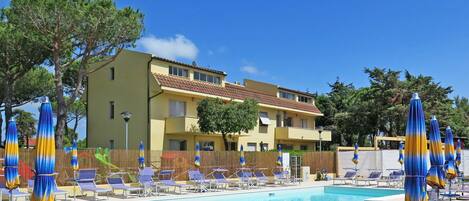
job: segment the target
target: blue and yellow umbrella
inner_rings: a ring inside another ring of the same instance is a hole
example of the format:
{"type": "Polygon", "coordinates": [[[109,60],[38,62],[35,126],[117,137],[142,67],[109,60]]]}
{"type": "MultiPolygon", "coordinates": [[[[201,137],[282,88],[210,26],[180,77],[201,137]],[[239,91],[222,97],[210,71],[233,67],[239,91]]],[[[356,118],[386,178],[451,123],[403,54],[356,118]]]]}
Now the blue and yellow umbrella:
{"type": "Polygon", "coordinates": [[[457,141],[456,152],[456,167],[459,172],[461,170],[459,169],[462,162],[461,160],[462,160],[461,156],[462,158],[461,142],[459,138],[457,141]]]}
{"type": "Polygon", "coordinates": [[[405,199],[407,201],[422,201],[427,200],[426,188],[427,162],[427,152],[428,154],[425,121],[422,103],[417,93],[414,93],[412,99],[411,98],[406,129],[406,140],[404,164],[405,164],[405,199]]]}
{"type": "Polygon", "coordinates": [[[440,135],[439,124],[435,116],[433,116],[430,123],[430,132],[429,136],[430,142],[429,144],[430,148],[430,160],[431,166],[428,172],[426,179],[427,179],[426,183],[430,186],[437,189],[444,189],[446,183],[445,180],[445,176],[443,168],[444,164],[444,153],[442,149],[442,144],[440,135]]]}
{"type": "Polygon", "coordinates": [[[404,144],[401,142],[399,145],[399,156],[398,161],[401,165],[401,170],[404,163],[404,144]]]}
{"type": "Polygon", "coordinates": [[[352,161],[355,165],[355,169],[356,171],[358,170],[357,166],[359,161],[359,148],[357,143],[355,143],[354,146],[354,152],[353,156],[352,161]]]}
{"type": "Polygon", "coordinates": [[[283,160],[282,152],[282,148],[281,145],[278,145],[278,154],[276,163],[278,166],[282,166],[283,160]]]}
{"type": "Polygon", "coordinates": [[[139,155],[138,160],[139,168],[143,169],[145,166],[145,161],[144,154],[145,156],[144,150],[145,152],[144,147],[143,141],[141,141],[139,145],[139,155]]]}
{"type": "Polygon", "coordinates": [[[195,150],[196,154],[195,152],[194,164],[196,167],[200,167],[201,163],[200,148],[200,144],[197,142],[195,146],[195,150]]]}
{"type": "Polygon", "coordinates": [[[244,167],[246,164],[245,158],[244,154],[243,145],[241,145],[240,150],[240,163],[241,167],[244,167]]]}
{"type": "Polygon", "coordinates": [[[446,178],[450,180],[454,179],[457,175],[456,166],[455,168],[454,153],[453,134],[451,129],[449,126],[446,128],[445,145],[445,157],[446,161],[445,162],[446,178]]]}
{"type": "Polygon", "coordinates": [[[6,186],[7,189],[12,190],[19,187],[20,183],[18,171],[19,155],[18,141],[18,137],[16,123],[14,120],[10,120],[7,130],[5,142],[5,151],[4,170],[6,186]]]}
{"type": "Polygon", "coordinates": [[[72,145],[72,149],[71,154],[72,152],[71,161],[71,165],[74,172],[78,171],[79,170],[78,155],[77,148],[77,144],[76,140],[74,140],[72,145]]]}
{"type": "Polygon", "coordinates": [[[54,195],[55,180],[54,176],[55,162],[55,148],[54,131],[51,104],[46,97],[40,107],[40,114],[38,126],[37,139],[36,155],[35,168],[36,174],[34,184],[34,189],[32,195],[32,201],[53,201],[55,196],[54,195]]]}

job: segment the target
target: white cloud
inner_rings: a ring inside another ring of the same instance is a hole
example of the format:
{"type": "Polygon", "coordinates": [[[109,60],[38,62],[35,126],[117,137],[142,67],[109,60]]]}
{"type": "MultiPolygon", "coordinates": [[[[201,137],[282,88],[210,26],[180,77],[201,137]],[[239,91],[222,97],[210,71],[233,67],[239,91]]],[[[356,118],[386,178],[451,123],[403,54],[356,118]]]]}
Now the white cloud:
{"type": "Polygon", "coordinates": [[[199,51],[195,44],[191,40],[187,39],[184,35],[176,34],[175,37],[164,38],[160,38],[151,35],[146,37],[142,37],[138,42],[138,45],[142,47],[146,51],[157,56],[172,59],[182,58],[186,59],[195,60],[199,51]]]}
{"type": "Polygon", "coordinates": [[[243,66],[239,69],[243,72],[250,74],[259,74],[260,72],[255,66],[249,65],[245,65],[247,66],[243,66]]]}

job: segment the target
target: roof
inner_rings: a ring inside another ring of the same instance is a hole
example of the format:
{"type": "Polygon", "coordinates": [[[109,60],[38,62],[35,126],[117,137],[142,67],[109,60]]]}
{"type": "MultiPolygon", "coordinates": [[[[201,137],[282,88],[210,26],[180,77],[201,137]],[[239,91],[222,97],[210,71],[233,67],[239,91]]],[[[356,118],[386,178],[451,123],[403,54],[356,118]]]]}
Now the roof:
{"type": "Polygon", "coordinates": [[[162,87],[166,87],[195,92],[217,96],[225,97],[226,98],[243,100],[248,98],[256,100],[260,103],[274,106],[287,108],[313,113],[322,114],[316,106],[312,104],[296,102],[291,100],[286,100],[270,95],[261,92],[256,90],[250,89],[234,84],[229,83],[225,83],[225,87],[220,86],[196,81],[191,81],[184,78],[177,78],[177,77],[159,74],[153,74],[162,87]]]}
{"type": "Polygon", "coordinates": [[[217,74],[223,75],[227,75],[226,72],[212,69],[210,68],[194,65],[181,62],[164,58],[160,57],[153,56],[152,58],[155,59],[162,61],[163,61],[179,65],[191,68],[196,69],[202,70],[210,72],[217,74]]]}
{"type": "Polygon", "coordinates": [[[278,89],[282,90],[296,93],[312,97],[314,97],[314,94],[307,92],[297,90],[285,88],[283,87],[278,87],[278,89]]]}

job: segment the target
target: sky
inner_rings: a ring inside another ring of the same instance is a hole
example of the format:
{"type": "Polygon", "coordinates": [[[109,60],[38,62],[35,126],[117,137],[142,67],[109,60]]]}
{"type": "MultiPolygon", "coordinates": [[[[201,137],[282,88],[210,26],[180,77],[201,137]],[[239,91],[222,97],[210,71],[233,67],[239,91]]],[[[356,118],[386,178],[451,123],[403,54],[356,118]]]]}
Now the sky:
{"type": "MultiPolygon", "coordinates": [[[[159,0],[116,0],[119,8],[130,6],[141,11],[145,16],[144,22],[145,28],[142,37],[136,44],[135,50],[151,53],[155,55],[190,63],[195,60],[198,65],[205,66],[227,72],[229,81],[234,82],[248,78],[277,84],[289,88],[324,93],[329,91],[328,83],[332,83],[338,78],[359,87],[366,86],[369,82],[364,72],[364,67],[379,67],[432,76],[444,86],[451,86],[455,89],[451,96],[463,95],[469,98],[469,79],[465,76],[469,75],[469,19],[469,1],[459,0],[452,1],[422,0],[408,1],[344,0],[312,1],[308,0],[286,1],[273,0],[269,1],[251,0],[226,1],[208,0],[201,1],[177,0],[165,1],[159,0]]],[[[81,121],[79,130],[80,136],[84,137],[85,121],[81,121]]],[[[27,105],[30,109],[37,110],[37,106],[27,105]]],[[[0,0],[0,4],[5,5],[5,1],[0,0]]]]}

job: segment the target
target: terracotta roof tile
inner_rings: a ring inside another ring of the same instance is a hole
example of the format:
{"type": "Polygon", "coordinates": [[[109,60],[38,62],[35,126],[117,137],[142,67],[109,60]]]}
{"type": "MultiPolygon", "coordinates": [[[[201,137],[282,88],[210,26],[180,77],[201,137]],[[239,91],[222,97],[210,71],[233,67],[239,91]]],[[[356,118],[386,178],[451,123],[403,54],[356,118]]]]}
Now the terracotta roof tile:
{"type": "Polygon", "coordinates": [[[177,77],[159,74],[153,74],[157,80],[162,86],[167,87],[183,90],[207,94],[211,95],[224,97],[232,99],[238,99],[243,100],[249,98],[254,99],[261,103],[274,106],[287,108],[299,110],[307,112],[316,113],[321,113],[317,107],[311,104],[295,102],[290,100],[285,100],[278,98],[274,96],[268,95],[256,90],[248,89],[242,86],[237,85],[228,83],[225,84],[225,87],[215,85],[196,81],[191,81],[184,78],[177,78],[177,77]]]}

